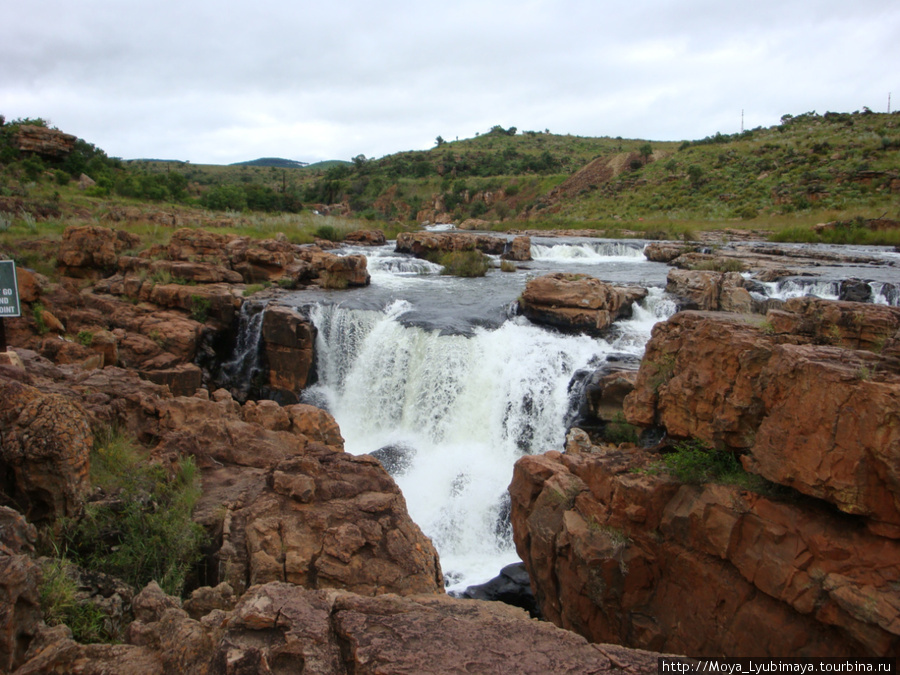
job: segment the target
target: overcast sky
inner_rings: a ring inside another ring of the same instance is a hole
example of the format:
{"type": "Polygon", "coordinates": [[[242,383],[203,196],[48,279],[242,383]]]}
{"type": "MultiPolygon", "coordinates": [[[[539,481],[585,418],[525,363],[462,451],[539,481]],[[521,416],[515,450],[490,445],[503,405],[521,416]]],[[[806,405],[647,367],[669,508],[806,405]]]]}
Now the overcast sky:
{"type": "Polygon", "coordinates": [[[308,161],[384,156],[398,151],[431,148],[439,134],[446,140],[471,137],[497,124],[525,130],[659,140],[682,140],[740,131],[742,109],[745,128],[777,124],[782,114],[815,111],[887,110],[889,91],[900,109],[900,2],[896,0],[561,0],[330,0],[261,0],[243,4],[230,0],[34,0],[5,4],[0,21],[0,112],[8,119],[39,116],[119,157],[176,159],[221,164],[272,156],[308,161]]]}

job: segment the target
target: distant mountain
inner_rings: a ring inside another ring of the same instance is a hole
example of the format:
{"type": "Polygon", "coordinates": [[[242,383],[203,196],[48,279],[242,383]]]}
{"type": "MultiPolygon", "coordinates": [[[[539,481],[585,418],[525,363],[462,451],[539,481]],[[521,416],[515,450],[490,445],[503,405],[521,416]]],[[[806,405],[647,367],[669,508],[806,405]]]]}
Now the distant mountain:
{"type": "Polygon", "coordinates": [[[352,162],[341,160],[324,160],[322,161],[307,165],[306,168],[314,170],[325,170],[338,165],[345,165],[349,166],[352,165],[352,162]]]}
{"type": "Polygon", "coordinates": [[[308,166],[308,163],[299,161],[281,158],[260,158],[256,160],[234,163],[230,166],[274,167],[281,168],[302,168],[308,166]]]}

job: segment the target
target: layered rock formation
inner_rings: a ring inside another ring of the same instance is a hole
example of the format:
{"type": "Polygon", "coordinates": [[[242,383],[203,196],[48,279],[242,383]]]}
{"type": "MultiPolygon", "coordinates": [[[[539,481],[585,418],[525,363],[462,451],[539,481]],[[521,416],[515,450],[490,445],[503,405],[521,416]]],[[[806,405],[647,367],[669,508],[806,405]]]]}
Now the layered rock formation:
{"type": "Polygon", "coordinates": [[[520,459],[510,488],[515,539],[545,616],[592,639],[670,652],[716,655],[896,655],[900,650],[900,591],[900,481],[896,471],[900,445],[900,364],[896,359],[900,309],[802,298],[769,313],[766,321],[719,313],[683,312],[656,326],[632,392],[623,406],[629,423],[660,430],[672,444],[684,438],[739,457],[748,478],[741,484],[683,484],[666,474],[658,455],[629,446],[597,447],[573,434],[566,453],[520,459]]]}
{"type": "Polygon", "coordinates": [[[422,259],[431,254],[446,252],[478,250],[486,254],[499,255],[505,252],[506,242],[505,238],[488,235],[479,235],[466,233],[402,232],[397,236],[396,245],[396,252],[411,254],[422,259]]]}
{"type": "Polygon", "coordinates": [[[77,140],[76,136],[58,130],[36,125],[19,125],[14,140],[16,147],[22,152],[34,154],[51,159],[60,159],[70,154],[74,147],[77,140]]]}
{"type": "Polygon", "coordinates": [[[632,304],[647,295],[647,290],[641,287],[616,287],[589,276],[577,274],[553,273],[529,281],[519,300],[519,312],[535,323],[549,325],[567,332],[581,332],[593,335],[602,335],[616,319],[630,317],[632,304]]]}
{"type": "Polygon", "coordinates": [[[248,674],[290,672],[326,675],[392,673],[426,674],[463,672],[524,674],[569,673],[613,673],[647,674],[656,673],[657,655],[606,645],[588,644],[584,639],[546,623],[532,622],[522,610],[496,603],[457,600],[441,596],[400,597],[391,595],[369,598],[340,591],[311,591],[289,584],[274,582],[252,588],[232,610],[216,607],[194,619],[176,598],[166,596],[152,583],[135,600],[137,619],[130,625],[125,645],[82,645],[71,640],[64,629],[43,629],[33,643],[16,675],[52,672],[75,672],[89,664],[91,671],[147,675],[167,672],[248,674]]]}

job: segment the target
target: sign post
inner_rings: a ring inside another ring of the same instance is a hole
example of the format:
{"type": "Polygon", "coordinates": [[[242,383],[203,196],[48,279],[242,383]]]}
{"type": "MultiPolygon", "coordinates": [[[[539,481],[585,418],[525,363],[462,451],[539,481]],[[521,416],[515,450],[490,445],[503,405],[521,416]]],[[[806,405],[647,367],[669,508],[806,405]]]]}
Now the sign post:
{"type": "Polygon", "coordinates": [[[14,261],[10,260],[0,260],[0,351],[6,351],[7,347],[5,333],[4,318],[21,316],[21,310],[14,261]]]}

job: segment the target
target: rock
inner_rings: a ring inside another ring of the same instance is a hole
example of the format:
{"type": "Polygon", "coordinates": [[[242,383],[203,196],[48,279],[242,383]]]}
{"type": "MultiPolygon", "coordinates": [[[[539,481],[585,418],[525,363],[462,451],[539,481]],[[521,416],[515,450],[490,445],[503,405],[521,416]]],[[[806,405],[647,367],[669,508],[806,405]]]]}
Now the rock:
{"type": "Polygon", "coordinates": [[[240,304],[240,300],[235,294],[235,290],[227,284],[210,284],[194,286],[186,286],[178,284],[159,284],[153,286],[148,295],[147,300],[163,307],[178,308],[189,312],[192,318],[201,323],[212,321],[224,327],[230,326],[234,318],[236,303],[240,304]]]}
{"type": "Polygon", "coordinates": [[[509,243],[501,256],[501,259],[515,261],[528,261],[532,260],[531,249],[531,239],[527,236],[517,236],[509,243]]]}
{"type": "MultiPolygon", "coordinates": [[[[625,417],[633,424],[664,427],[671,438],[696,438],[718,447],[745,453],[744,467],[777,483],[831,503],[847,513],[863,515],[880,524],[900,525],[900,476],[891,457],[900,450],[900,428],[895,419],[900,399],[900,377],[886,356],[829,346],[802,344],[802,335],[784,335],[742,322],[734,316],[684,312],[655,327],[633,391],[625,400],[625,417]]],[[[873,322],[855,324],[856,335],[871,335],[879,322],[897,314],[884,307],[872,313],[873,322]]],[[[835,325],[848,325],[839,319],[849,303],[837,303],[821,308],[824,316],[836,315],[835,325]]],[[[801,325],[810,307],[803,301],[795,306],[804,313],[793,317],[801,325]]]]}
{"type": "Polygon", "coordinates": [[[309,265],[308,270],[303,270],[302,274],[309,274],[326,288],[343,288],[369,285],[370,277],[367,271],[367,260],[365,256],[355,255],[339,256],[329,252],[323,251],[317,246],[303,248],[298,256],[309,265]]]}
{"type": "Polygon", "coordinates": [[[38,629],[42,618],[38,588],[41,575],[40,568],[31,557],[37,537],[36,528],[25,520],[23,516],[11,508],[0,506],[0,672],[11,672],[22,662],[28,645],[38,629]]]}
{"type": "Polygon", "coordinates": [[[420,258],[426,257],[430,254],[444,252],[479,250],[484,253],[495,255],[499,255],[503,253],[506,247],[506,239],[489,235],[478,235],[467,233],[402,232],[397,236],[396,245],[396,252],[408,253],[420,258]]]}
{"type": "Polygon", "coordinates": [[[268,364],[268,382],[271,387],[294,397],[309,384],[314,367],[316,330],[313,324],[293,308],[272,304],[265,309],[261,336],[263,361],[268,364]]]}
{"type": "Polygon", "coordinates": [[[868,282],[858,279],[845,279],[841,281],[839,295],[839,300],[843,301],[860,302],[871,302],[872,298],[872,290],[868,282]]]}
{"type": "Polygon", "coordinates": [[[202,587],[195,589],[184,603],[184,608],[193,619],[199,620],[214,610],[230,611],[234,606],[237,600],[230,585],[224,582],[214,587],[202,587]]]}
{"type": "Polygon", "coordinates": [[[16,284],[20,301],[24,303],[35,303],[40,297],[44,288],[48,283],[45,277],[25,268],[16,266],[16,284]]]}
{"type": "Polygon", "coordinates": [[[380,230],[359,230],[348,233],[344,238],[344,243],[362,246],[382,246],[387,242],[384,233],[380,230]]]}
{"type": "Polygon", "coordinates": [[[69,226],[64,232],[57,258],[61,271],[64,275],[82,278],[96,278],[116,269],[119,255],[124,251],[139,244],[139,237],[131,233],[95,226],[69,226]]]}
{"type": "Polygon", "coordinates": [[[524,563],[512,563],[504,567],[498,576],[483,584],[471,586],[461,593],[460,597],[481,600],[501,602],[524,609],[534,618],[540,618],[540,611],[530,586],[530,580],[524,563]]]}
{"type": "Polygon", "coordinates": [[[167,386],[174,396],[192,396],[202,385],[202,371],[198,366],[188,363],[183,363],[171,368],[163,368],[152,370],[140,370],[140,376],[156,384],[167,386]]]}
{"type": "Polygon", "coordinates": [[[526,566],[544,617],[556,624],[576,631],[594,641],[679,653],[712,653],[811,656],[893,655],[900,644],[900,627],[895,620],[900,594],[896,588],[900,543],[875,535],[818,504],[773,499],[729,485],[688,486],[648,469],[658,456],[638,450],[606,448],[603,452],[525,456],[516,463],[511,487],[513,528],[517,549],[526,566]]]}
{"type": "Polygon", "coordinates": [[[31,153],[50,159],[60,159],[70,154],[74,148],[77,137],[59,130],[36,125],[19,125],[13,140],[20,152],[31,153]]]}
{"type": "Polygon", "coordinates": [[[672,242],[651,242],[645,247],[644,252],[645,257],[649,260],[655,262],[669,263],[685,253],[696,251],[698,249],[698,245],[681,244],[672,242]]]}
{"type": "Polygon", "coordinates": [[[228,260],[227,251],[229,246],[234,246],[235,237],[196,228],[180,228],[173,233],[170,239],[167,252],[170,260],[177,261],[192,261],[213,263],[221,266],[228,260]]]}
{"type": "Polygon", "coordinates": [[[79,511],[85,494],[89,487],[88,474],[89,454],[94,441],[84,408],[60,394],[46,394],[30,386],[14,381],[0,379],[0,489],[21,508],[31,522],[42,524],[64,517],[74,517],[79,511]]]}
{"type": "Polygon", "coordinates": [[[568,332],[582,332],[593,335],[601,335],[618,319],[630,316],[632,304],[646,296],[647,290],[639,287],[615,287],[592,277],[560,273],[553,273],[529,281],[519,301],[519,311],[534,323],[546,324],[568,332]]]}
{"type": "Polygon", "coordinates": [[[687,300],[692,309],[747,313],[754,311],[755,305],[750,293],[744,287],[744,279],[739,272],[723,272],[670,269],[667,278],[666,291],[687,300]]]}
{"type": "Polygon", "coordinates": [[[900,308],[873,304],[823,300],[811,297],[791,298],[785,302],[781,311],[775,310],[767,312],[766,319],[775,333],[800,335],[820,344],[828,344],[853,349],[881,352],[888,342],[900,329],[900,308]]]}
{"type": "Polygon", "coordinates": [[[369,455],[377,459],[389,474],[393,477],[405,474],[411,466],[417,452],[414,448],[401,444],[395,444],[380,448],[369,455]]]}

